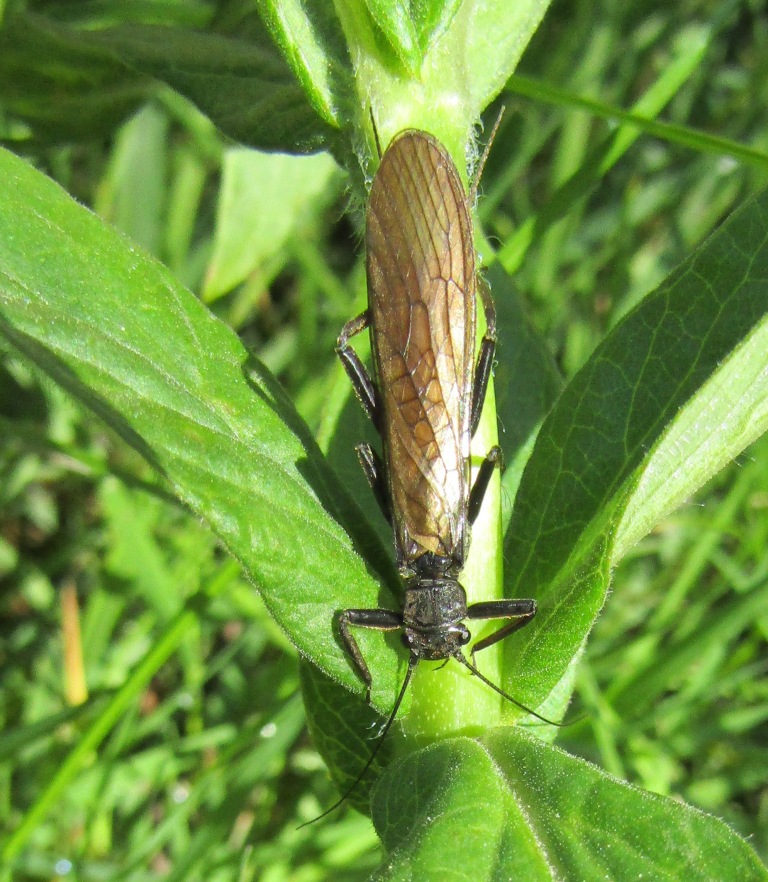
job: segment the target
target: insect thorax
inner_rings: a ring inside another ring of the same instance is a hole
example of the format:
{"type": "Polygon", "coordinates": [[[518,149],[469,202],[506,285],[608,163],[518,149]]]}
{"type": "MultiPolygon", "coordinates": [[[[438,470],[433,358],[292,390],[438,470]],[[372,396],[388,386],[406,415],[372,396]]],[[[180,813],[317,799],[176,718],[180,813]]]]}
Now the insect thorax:
{"type": "Polygon", "coordinates": [[[463,622],[467,615],[467,600],[465,591],[454,575],[448,573],[452,568],[449,561],[438,558],[431,562],[434,566],[419,567],[420,572],[406,580],[403,610],[404,642],[414,655],[427,660],[437,660],[451,657],[470,640],[470,634],[463,622]],[[430,569],[434,572],[424,572],[430,569]]]}

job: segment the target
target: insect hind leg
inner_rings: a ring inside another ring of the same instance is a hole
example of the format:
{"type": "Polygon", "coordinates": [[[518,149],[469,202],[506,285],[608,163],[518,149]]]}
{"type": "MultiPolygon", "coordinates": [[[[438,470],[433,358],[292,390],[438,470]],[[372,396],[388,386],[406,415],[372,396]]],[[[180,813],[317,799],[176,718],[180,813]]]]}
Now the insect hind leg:
{"type": "Polygon", "coordinates": [[[486,320],[486,330],[482,340],[474,372],[471,403],[470,430],[471,438],[475,434],[482,412],[491,375],[497,340],[496,331],[496,314],[488,286],[482,278],[478,277],[477,284],[483,303],[486,320]]]}
{"type": "Polygon", "coordinates": [[[370,323],[370,315],[368,309],[345,324],[338,338],[335,350],[349,378],[357,397],[366,413],[379,431],[380,421],[379,415],[381,410],[376,388],[365,366],[349,343],[350,339],[367,328],[370,323]]]}

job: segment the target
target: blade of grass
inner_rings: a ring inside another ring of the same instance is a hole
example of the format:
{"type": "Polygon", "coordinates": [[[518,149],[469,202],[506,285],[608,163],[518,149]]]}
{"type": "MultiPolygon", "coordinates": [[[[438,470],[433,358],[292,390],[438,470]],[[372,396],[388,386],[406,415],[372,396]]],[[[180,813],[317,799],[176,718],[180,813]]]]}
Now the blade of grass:
{"type": "Polygon", "coordinates": [[[764,151],[753,148],[730,139],[710,134],[690,127],[657,120],[634,111],[627,111],[613,105],[580,95],[553,85],[516,74],[507,83],[506,90],[537,101],[571,109],[578,108],[586,110],[595,116],[606,120],[624,123],[638,131],[696,151],[725,156],[754,165],[763,170],[768,170],[768,154],[764,151]]]}
{"type": "MultiPolygon", "coordinates": [[[[143,688],[176,650],[187,633],[197,625],[199,613],[194,605],[189,605],[175,617],[155,644],[98,716],[63,762],[51,781],[25,815],[20,825],[7,840],[0,851],[0,858],[10,873],[10,865],[19,854],[40,822],[51,810],[61,794],[87,762],[90,755],[103,741],[143,688]]],[[[199,597],[209,600],[221,594],[232,580],[239,576],[240,567],[237,562],[229,560],[209,583],[202,588],[199,597]]]]}
{"type": "MultiPolygon", "coordinates": [[[[573,175],[557,190],[544,208],[528,217],[497,253],[496,257],[509,274],[514,274],[520,267],[531,244],[554,222],[565,215],[574,203],[586,195],[598,180],[606,174],[637,140],[641,132],[635,123],[625,123],[601,143],[577,173],[573,175]]],[[[643,118],[652,118],[658,115],[696,70],[705,58],[712,32],[709,28],[697,27],[690,29],[678,43],[676,56],[659,78],[633,106],[632,113],[643,118]]]]}

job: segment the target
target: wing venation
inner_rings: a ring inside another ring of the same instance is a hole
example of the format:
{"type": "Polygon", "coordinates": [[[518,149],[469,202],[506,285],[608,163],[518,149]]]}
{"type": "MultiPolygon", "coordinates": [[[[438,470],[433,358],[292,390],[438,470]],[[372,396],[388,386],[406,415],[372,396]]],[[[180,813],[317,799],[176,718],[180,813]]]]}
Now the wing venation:
{"type": "Polygon", "coordinates": [[[476,278],[472,228],[464,189],[450,156],[434,137],[412,130],[399,135],[385,153],[373,183],[368,208],[366,234],[369,297],[375,369],[384,411],[382,426],[386,470],[393,507],[398,556],[403,566],[428,551],[448,558],[464,552],[468,492],[470,395],[474,359],[476,278]]]}

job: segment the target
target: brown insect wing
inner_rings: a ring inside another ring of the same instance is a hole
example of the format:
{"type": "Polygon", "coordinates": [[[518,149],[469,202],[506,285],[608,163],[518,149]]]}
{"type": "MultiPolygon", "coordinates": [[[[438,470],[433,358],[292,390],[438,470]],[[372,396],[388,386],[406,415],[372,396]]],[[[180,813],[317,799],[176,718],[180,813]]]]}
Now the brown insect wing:
{"type": "Polygon", "coordinates": [[[385,152],[371,189],[366,228],[368,286],[375,368],[383,406],[382,433],[399,562],[404,567],[426,552],[463,560],[467,529],[471,386],[474,358],[476,306],[475,254],[467,198],[453,161],[439,142],[428,134],[409,129],[397,137],[385,152]]]}

